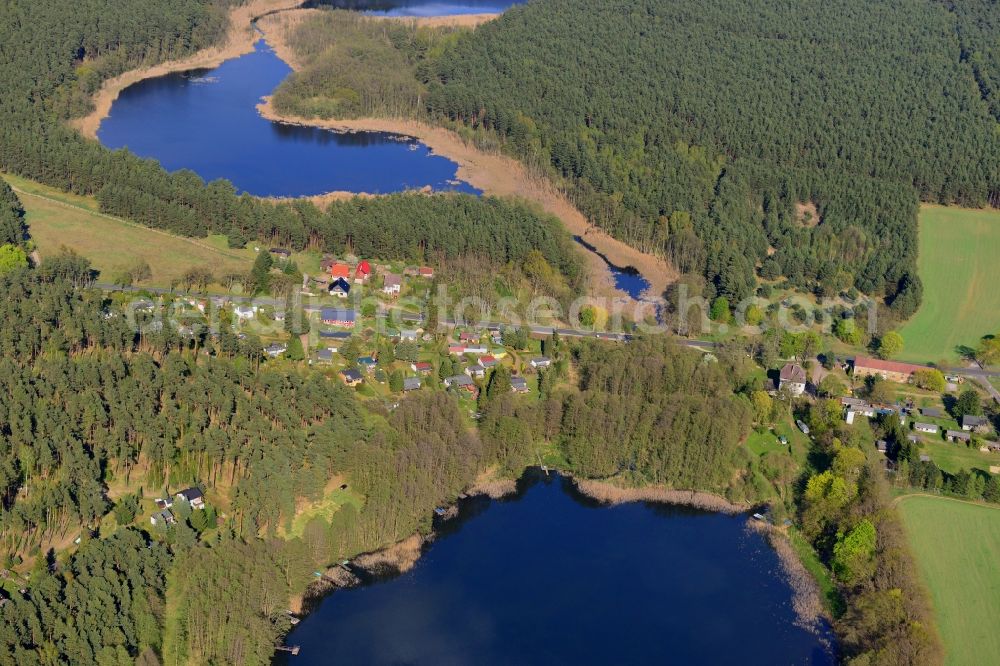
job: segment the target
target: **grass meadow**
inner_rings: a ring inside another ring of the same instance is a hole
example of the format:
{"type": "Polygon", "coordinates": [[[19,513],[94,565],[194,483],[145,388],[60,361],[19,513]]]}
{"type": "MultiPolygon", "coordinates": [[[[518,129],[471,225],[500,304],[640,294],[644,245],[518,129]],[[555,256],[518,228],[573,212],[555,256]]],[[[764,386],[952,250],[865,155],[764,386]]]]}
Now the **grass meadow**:
{"type": "Polygon", "coordinates": [[[946,665],[958,666],[1000,663],[1000,553],[1000,508],[969,503],[942,497],[914,495],[900,499],[898,507],[922,578],[930,591],[936,619],[946,650],[946,665]]]}
{"type": "Polygon", "coordinates": [[[919,219],[919,271],[924,287],[923,303],[917,313],[900,331],[906,343],[900,359],[920,362],[955,361],[959,356],[961,346],[975,347],[982,336],[1000,331],[1000,212],[937,206],[922,206],[919,219]]]}

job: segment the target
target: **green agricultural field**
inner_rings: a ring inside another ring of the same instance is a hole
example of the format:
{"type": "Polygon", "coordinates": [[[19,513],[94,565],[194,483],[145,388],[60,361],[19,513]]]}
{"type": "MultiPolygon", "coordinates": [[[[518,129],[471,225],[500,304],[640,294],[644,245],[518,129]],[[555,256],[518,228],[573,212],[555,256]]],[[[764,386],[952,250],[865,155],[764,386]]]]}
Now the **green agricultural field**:
{"type": "Polygon", "coordinates": [[[1000,253],[1000,216],[999,212],[936,206],[923,206],[919,220],[919,270],[924,288],[923,302],[918,312],[900,331],[905,341],[905,349],[899,356],[905,360],[931,362],[957,359],[959,346],[974,347],[982,336],[1000,331],[1000,264],[996,261],[1000,253]]]}
{"type": "Polygon", "coordinates": [[[997,629],[997,620],[1000,616],[1000,569],[997,565],[997,558],[1000,553],[1000,508],[974,504],[933,496],[908,496],[899,501],[899,509],[922,577],[930,591],[936,617],[946,651],[946,664],[957,666],[1000,663],[1000,633],[997,629]]]}

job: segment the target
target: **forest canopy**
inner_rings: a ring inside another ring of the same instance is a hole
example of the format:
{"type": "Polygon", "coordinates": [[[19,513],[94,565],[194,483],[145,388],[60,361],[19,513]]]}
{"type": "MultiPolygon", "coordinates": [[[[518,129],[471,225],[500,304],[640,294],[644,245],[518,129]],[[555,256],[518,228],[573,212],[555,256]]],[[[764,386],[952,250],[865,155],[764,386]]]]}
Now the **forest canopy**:
{"type": "Polygon", "coordinates": [[[846,284],[886,298],[902,317],[912,314],[920,300],[920,283],[915,271],[917,200],[976,206],[1000,204],[1000,134],[997,130],[997,8],[995,2],[949,3],[913,0],[886,3],[873,0],[782,2],[775,0],[623,1],[549,0],[516,7],[425,62],[429,112],[495,136],[527,161],[561,176],[577,204],[593,221],[638,248],[667,255],[682,271],[705,274],[712,291],[736,301],[752,293],[755,272],[768,278],[784,276],[796,287],[826,291],[846,284]]]}

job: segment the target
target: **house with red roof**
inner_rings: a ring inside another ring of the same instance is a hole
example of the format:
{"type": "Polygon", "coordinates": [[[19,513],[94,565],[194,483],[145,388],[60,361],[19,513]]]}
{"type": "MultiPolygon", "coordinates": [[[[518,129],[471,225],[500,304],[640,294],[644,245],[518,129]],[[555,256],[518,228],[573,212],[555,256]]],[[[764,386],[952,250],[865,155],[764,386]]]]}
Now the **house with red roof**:
{"type": "Polygon", "coordinates": [[[372,268],[370,264],[367,260],[362,260],[356,267],[354,280],[355,284],[362,284],[368,281],[372,272],[372,268]]]}
{"type": "Polygon", "coordinates": [[[334,262],[330,267],[330,273],[332,278],[341,278],[348,279],[350,276],[350,267],[348,264],[341,262],[334,262]]]}
{"type": "Polygon", "coordinates": [[[853,368],[854,376],[860,378],[871,376],[878,376],[885,380],[900,383],[908,383],[915,372],[926,369],[925,366],[859,356],[854,359],[853,368]]]}

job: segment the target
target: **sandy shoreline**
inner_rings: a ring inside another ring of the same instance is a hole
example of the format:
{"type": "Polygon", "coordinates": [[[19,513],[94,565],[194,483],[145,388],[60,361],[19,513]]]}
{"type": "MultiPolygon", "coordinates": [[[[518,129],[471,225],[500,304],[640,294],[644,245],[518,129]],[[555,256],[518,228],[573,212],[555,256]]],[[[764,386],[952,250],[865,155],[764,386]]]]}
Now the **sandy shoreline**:
{"type": "MultiPolygon", "coordinates": [[[[278,114],[274,110],[268,98],[257,107],[262,116],[273,121],[340,131],[375,131],[401,134],[414,137],[429,147],[434,154],[448,158],[458,164],[457,178],[492,196],[519,198],[536,204],[544,211],[558,218],[572,235],[581,237],[617,266],[633,266],[651,283],[646,298],[661,294],[677,276],[675,271],[662,259],[640,252],[591,225],[584,215],[572,205],[566,197],[549,184],[533,179],[518,161],[503,155],[486,153],[465,142],[452,131],[416,120],[375,118],[340,120],[308,119],[278,114]]],[[[590,273],[598,279],[592,290],[598,295],[612,295],[626,302],[632,301],[625,294],[614,289],[612,276],[605,262],[595,253],[581,250],[586,259],[590,273]]],[[[341,198],[338,192],[317,198],[341,198]]]]}
{"type": "Polygon", "coordinates": [[[254,44],[260,36],[252,29],[251,22],[254,18],[272,11],[295,8],[301,4],[302,0],[251,0],[248,4],[231,9],[229,17],[229,26],[225,41],[220,45],[203,50],[183,59],[168,61],[151,67],[128,71],[105,82],[93,98],[94,110],[86,116],[72,120],[70,124],[84,136],[96,140],[97,132],[102,121],[109,113],[112,105],[122,90],[142,80],[188,70],[215,67],[227,60],[252,52],[254,44]]]}
{"type": "Polygon", "coordinates": [[[722,497],[709,493],[698,491],[668,489],[660,486],[624,487],[602,481],[573,477],[574,484],[581,493],[600,502],[611,505],[634,502],[658,502],[692,507],[732,515],[748,512],[750,507],[731,503],[722,497]]]}

